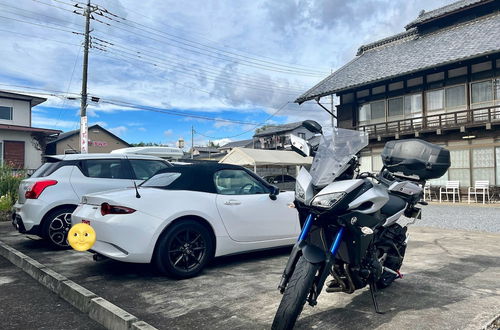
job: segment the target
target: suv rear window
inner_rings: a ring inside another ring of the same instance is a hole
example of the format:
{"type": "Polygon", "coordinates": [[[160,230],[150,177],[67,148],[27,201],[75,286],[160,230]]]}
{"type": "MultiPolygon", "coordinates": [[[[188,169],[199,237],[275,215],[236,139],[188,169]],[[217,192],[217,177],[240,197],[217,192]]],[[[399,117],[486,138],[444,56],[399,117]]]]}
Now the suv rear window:
{"type": "Polygon", "coordinates": [[[141,180],[147,180],[159,171],[172,166],[168,163],[163,161],[157,160],[148,160],[132,159],[128,159],[131,165],[135,175],[135,178],[141,180]]]}
{"type": "Polygon", "coordinates": [[[46,163],[42,164],[31,176],[31,178],[45,177],[51,174],[56,170],[61,167],[64,163],[63,161],[52,158],[53,159],[48,159],[46,163]]]}
{"type": "Polygon", "coordinates": [[[88,177],[95,178],[125,179],[129,177],[125,168],[124,163],[121,159],[90,159],[83,161],[83,174],[88,177]]]}

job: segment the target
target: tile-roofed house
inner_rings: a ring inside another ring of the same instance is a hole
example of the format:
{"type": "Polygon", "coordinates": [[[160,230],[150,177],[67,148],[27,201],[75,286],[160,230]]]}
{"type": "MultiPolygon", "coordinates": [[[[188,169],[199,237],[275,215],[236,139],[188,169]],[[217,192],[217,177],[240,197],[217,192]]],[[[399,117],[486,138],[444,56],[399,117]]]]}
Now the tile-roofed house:
{"type": "Polygon", "coordinates": [[[228,152],[237,147],[246,148],[252,148],[253,146],[253,139],[248,139],[244,140],[234,141],[227,143],[217,149],[221,152],[229,153],[228,152]]]}
{"type": "Polygon", "coordinates": [[[360,130],[369,132],[370,144],[361,157],[363,171],[378,171],[382,166],[380,153],[386,141],[393,139],[412,138],[416,137],[445,146],[450,150],[452,159],[450,171],[432,184],[441,184],[448,180],[459,180],[462,187],[474,185],[475,181],[489,180],[490,185],[500,186],[500,0],[462,0],[440,8],[421,13],[418,18],[410,22],[402,32],[360,47],[356,56],[350,61],[299,97],[296,102],[300,103],[336,94],[341,102],[337,105],[338,127],[360,130]]]}
{"type": "Polygon", "coordinates": [[[253,137],[253,145],[255,149],[290,149],[290,134],[295,135],[307,140],[311,138],[314,134],[303,126],[303,121],[297,122],[279,125],[265,126],[257,130],[253,137]]]}
{"type": "Polygon", "coordinates": [[[448,27],[428,34],[419,34],[415,29],[384,39],[375,43],[360,47],[358,55],[351,61],[299,97],[296,102],[301,103],[305,101],[339,92],[370,83],[374,83],[406,74],[410,74],[425,69],[430,69],[458,61],[471,59],[490,54],[496,53],[500,47],[500,13],[497,12],[488,16],[448,27]]]}
{"type": "Polygon", "coordinates": [[[457,13],[476,5],[480,5],[486,2],[492,2],[495,0],[461,0],[428,12],[422,11],[418,18],[406,25],[405,27],[407,30],[414,27],[421,25],[435,19],[440,18],[444,16],[457,13]]]}

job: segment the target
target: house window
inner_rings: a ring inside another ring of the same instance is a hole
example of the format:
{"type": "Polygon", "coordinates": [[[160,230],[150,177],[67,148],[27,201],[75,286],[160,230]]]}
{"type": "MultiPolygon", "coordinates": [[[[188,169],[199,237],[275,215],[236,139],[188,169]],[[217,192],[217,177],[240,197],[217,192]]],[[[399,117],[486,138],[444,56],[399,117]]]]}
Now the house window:
{"type": "Polygon", "coordinates": [[[444,94],[444,90],[440,88],[440,90],[431,91],[426,93],[426,97],[427,109],[429,111],[433,111],[442,110],[444,107],[444,97],[443,99],[444,94]]]}
{"type": "Polygon", "coordinates": [[[359,109],[359,123],[378,122],[383,122],[385,119],[385,100],[380,100],[382,101],[377,101],[369,103],[363,104],[359,109]]]}
{"type": "Polygon", "coordinates": [[[472,150],[472,176],[473,182],[481,180],[488,180],[491,185],[493,185],[495,178],[495,163],[494,148],[477,148],[472,150]]]}
{"type": "Polygon", "coordinates": [[[370,104],[371,110],[371,120],[384,119],[385,117],[385,101],[383,100],[381,101],[373,102],[370,104]]]}
{"type": "Polygon", "coordinates": [[[422,95],[420,94],[415,94],[411,95],[408,95],[404,97],[404,110],[405,116],[414,115],[412,116],[417,116],[421,115],[422,111],[422,95]]]}
{"type": "Polygon", "coordinates": [[[457,85],[427,92],[426,95],[427,109],[429,112],[442,110],[453,111],[465,108],[466,102],[465,85],[457,85]]]}
{"type": "Polygon", "coordinates": [[[496,165],[497,163],[496,170],[496,185],[500,185],[500,147],[496,147],[496,165]]]}
{"type": "MultiPolygon", "coordinates": [[[[500,101],[500,82],[500,78],[495,79],[477,82],[471,83],[471,102],[472,108],[478,108],[485,107],[493,105],[494,100],[500,101]]],[[[500,104],[500,102],[495,103],[500,104]]]]}
{"type": "Polygon", "coordinates": [[[399,97],[388,100],[388,116],[392,119],[403,118],[408,118],[417,117],[421,115],[422,107],[422,98],[421,94],[415,94],[411,95],[407,95],[403,97],[399,97]]]}
{"type": "Polygon", "coordinates": [[[12,120],[13,114],[13,109],[12,107],[0,106],[0,119],[5,120],[12,120]]]}
{"type": "Polygon", "coordinates": [[[463,107],[466,103],[465,96],[465,85],[461,85],[457,86],[449,87],[445,89],[446,107],[447,109],[463,107]]]}
{"type": "Polygon", "coordinates": [[[403,103],[404,105],[404,99],[403,97],[399,97],[397,98],[389,99],[388,102],[388,116],[391,117],[396,117],[403,116],[404,110],[403,103]]]}
{"type": "Polygon", "coordinates": [[[460,186],[470,186],[470,149],[463,149],[461,150],[450,150],[451,165],[448,171],[449,175],[449,180],[456,180],[460,181],[460,186]]]}

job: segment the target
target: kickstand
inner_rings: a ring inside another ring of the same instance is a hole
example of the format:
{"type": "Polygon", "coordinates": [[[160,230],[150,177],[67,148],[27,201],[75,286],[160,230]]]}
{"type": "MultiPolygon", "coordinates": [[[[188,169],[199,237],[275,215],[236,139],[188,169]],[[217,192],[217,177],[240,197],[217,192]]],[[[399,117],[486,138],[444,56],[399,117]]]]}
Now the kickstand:
{"type": "Polygon", "coordinates": [[[374,306],[375,310],[377,314],[384,314],[384,312],[381,312],[378,307],[378,303],[376,299],[375,292],[377,291],[376,284],[377,283],[370,283],[369,287],[370,289],[371,296],[374,306]]]}

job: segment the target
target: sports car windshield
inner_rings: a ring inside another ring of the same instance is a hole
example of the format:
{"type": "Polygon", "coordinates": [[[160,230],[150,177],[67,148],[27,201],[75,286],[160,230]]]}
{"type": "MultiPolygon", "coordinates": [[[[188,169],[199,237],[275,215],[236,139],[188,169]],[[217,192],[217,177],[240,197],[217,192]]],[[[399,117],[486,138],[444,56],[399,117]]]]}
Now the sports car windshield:
{"type": "Polygon", "coordinates": [[[153,176],[149,179],[141,184],[140,186],[142,187],[146,187],[165,188],[169,186],[177,179],[181,176],[181,173],[173,172],[166,172],[168,173],[163,173],[157,174],[153,176]]]}
{"type": "Polygon", "coordinates": [[[354,155],[368,145],[368,134],[365,132],[336,128],[333,132],[331,136],[322,136],[318,149],[313,161],[310,172],[312,179],[312,184],[317,187],[323,187],[334,181],[347,167],[348,163],[354,155]]]}

